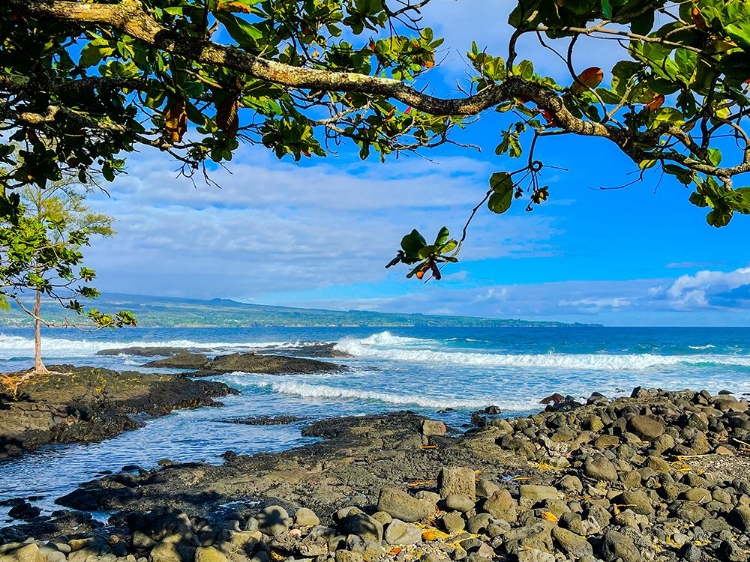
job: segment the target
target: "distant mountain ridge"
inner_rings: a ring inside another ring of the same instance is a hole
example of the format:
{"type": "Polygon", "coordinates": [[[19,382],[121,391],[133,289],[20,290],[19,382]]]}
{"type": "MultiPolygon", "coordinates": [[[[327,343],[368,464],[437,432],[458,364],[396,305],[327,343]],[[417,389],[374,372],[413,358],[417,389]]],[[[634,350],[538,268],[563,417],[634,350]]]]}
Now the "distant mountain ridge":
{"type": "MultiPolygon", "coordinates": [[[[104,312],[113,312],[119,310],[129,310],[137,316],[139,326],[148,328],[185,327],[333,327],[340,326],[383,327],[440,326],[463,327],[548,327],[601,326],[597,324],[590,324],[469,317],[465,316],[450,316],[362,311],[338,311],[252,304],[217,298],[210,300],[118,294],[106,294],[89,303],[83,303],[104,312]]],[[[32,325],[31,318],[14,305],[10,311],[0,311],[0,327],[23,327],[32,325]]],[[[43,315],[53,321],[62,320],[68,312],[51,300],[42,306],[43,315]]]]}

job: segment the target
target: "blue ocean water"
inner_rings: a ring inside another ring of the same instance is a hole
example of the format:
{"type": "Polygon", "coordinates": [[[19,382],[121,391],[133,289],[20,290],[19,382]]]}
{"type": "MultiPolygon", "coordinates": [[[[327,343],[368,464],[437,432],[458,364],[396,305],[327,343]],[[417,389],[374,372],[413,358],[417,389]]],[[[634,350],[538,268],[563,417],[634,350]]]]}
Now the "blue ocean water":
{"type": "MultiPolygon", "coordinates": [[[[309,421],[331,416],[354,415],[407,409],[426,414],[457,427],[467,422],[472,411],[494,403],[507,415],[518,415],[540,410],[539,400],[555,391],[585,399],[595,390],[611,396],[627,394],[636,386],[684,389],[730,390],[738,394],[750,392],[750,328],[391,328],[338,328],[136,329],[85,333],[72,330],[52,330],[45,332],[44,353],[46,364],[65,363],[100,366],[120,370],[146,370],[139,366],[151,359],[129,356],[97,356],[97,350],[134,345],[175,346],[202,349],[212,355],[236,351],[282,352],[316,343],[333,343],[354,357],[337,361],[350,367],[341,373],[278,376],[237,373],[214,377],[241,391],[241,395],[224,398],[225,407],[182,411],[148,422],[146,427],[97,444],[50,447],[16,461],[0,464],[0,499],[42,495],[36,503],[46,511],[54,510],[53,500],[104,470],[118,470],[128,463],[151,469],[160,460],[222,462],[221,454],[230,449],[241,454],[279,450],[309,442],[299,431],[309,421]],[[223,422],[248,416],[272,416],[284,414],[298,415],[303,421],[287,426],[253,426],[223,422]]],[[[5,330],[0,336],[0,369],[5,372],[30,367],[33,354],[32,335],[29,330],[5,330]]]]}

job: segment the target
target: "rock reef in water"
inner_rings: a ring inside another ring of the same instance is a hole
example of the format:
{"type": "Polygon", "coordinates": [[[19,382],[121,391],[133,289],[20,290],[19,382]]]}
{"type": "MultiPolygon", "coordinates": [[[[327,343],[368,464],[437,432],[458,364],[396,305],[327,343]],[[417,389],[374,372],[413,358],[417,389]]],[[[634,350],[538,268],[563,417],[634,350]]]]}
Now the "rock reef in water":
{"type": "Polygon", "coordinates": [[[254,353],[236,353],[228,355],[220,355],[210,359],[204,355],[193,353],[180,353],[171,357],[146,363],[144,367],[157,368],[170,368],[195,369],[185,376],[209,376],[233,372],[259,373],[280,375],[291,374],[307,374],[342,370],[344,367],[331,363],[306,358],[277,355],[265,355],[254,353]]]}
{"type": "Polygon", "coordinates": [[[18,455],[46,444],[100,441],[141,426],[134,415],[162,416],[174,409],[221,405],[214,398],[237,392],[222,383],[189,380],[169,375],[132,372],[120,372],[99,368],[58,365],[49,367],[52,374],[32,375],[18,386],[16,397],[0,388],[0,459],[18,455]]]}

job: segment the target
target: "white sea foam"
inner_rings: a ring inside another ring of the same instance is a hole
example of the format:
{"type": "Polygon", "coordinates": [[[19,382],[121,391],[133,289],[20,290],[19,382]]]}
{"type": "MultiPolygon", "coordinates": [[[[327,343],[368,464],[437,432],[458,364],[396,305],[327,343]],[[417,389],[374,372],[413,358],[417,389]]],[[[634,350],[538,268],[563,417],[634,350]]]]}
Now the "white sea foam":
{"type": "Polygon", "coordinates": [[[336,346],[338,347],[346,342],[357,342],[362,345],[366,346],[387,347],[408,347],[417,345],[420,346],[434,344],[435,340],[424,339],[408,337],[396,336],[388,331],[383,331],[361,339],[346,338],[336,346]]]}
{"type": "MultiPolygon", "coordinates": [[[[84,357],[94,355],[100,350],[107,349],[135,347],[168,347],[195,348],[211,351],[247,351],[259,349],[268,349],[303,348],[310,345],[316,345],[321,342],[280,341],[264,342],[202,342],[184,339],[153,341],[120,341],[92,339],[78,339],[54,337],[44,337],[43,345],[45,353],[50,357],[63,358],[84,357]]],[[[0,334],[0,359],[8,359],[12,357],[33,354],[34,342],[33,338],[4,334],[0,334]]]]}
{"type": "Polygon", "coordinates": [[[401,362],[412,362],[459,365],[497,367],[544,368],[576,370],[611,371],[639,371],[661,367],[706,364],[750,367],[750,357],[746,356],[703,354],[699,355],[615,354],[565,354],[557,353],[535,354],[506,354],[439,351],[428,349],[376,348],[359,340],[341,340],[336,348],[358,357],[369,357],[401,362]]]}
{"type": "Polygon", "coordinates": [[[713,349],[715,346],[711,344],[706,344],[708,345],[696,346],[688,346],[690,349],[699,350],[713,349]]]}
{"type": "Polygon", "coordinates": [[[491,398],[465,400],[448,397],[417,395],[372,391],[353,388],[343,388],[334,386],[285,381],[281,382],[271,382],[235,372],[232,376],[232,385],[270,389],[274,393],[312,398],[367,400],[402,405],[411,405],[434,409],[454,408],[471,409],[482,408],[490,404],[499,404],[502,410],[515,411],[525,411],[539,407],[537,403],[504,403],[491,398]]]}

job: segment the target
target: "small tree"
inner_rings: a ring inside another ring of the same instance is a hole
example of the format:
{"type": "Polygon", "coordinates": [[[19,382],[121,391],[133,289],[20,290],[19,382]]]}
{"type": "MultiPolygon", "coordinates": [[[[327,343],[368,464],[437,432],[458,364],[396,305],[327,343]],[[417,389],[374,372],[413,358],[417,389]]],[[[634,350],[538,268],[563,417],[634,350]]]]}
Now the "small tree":
{"type": "MultiPolygon", "coordinates": [[[[74,325],[66,319],[62,324],[54,324],[41,316],[42,295],[46,295],[58,301],[62,306],[79,314],[85,313],[78,297],[93,298],[101,293],[87,284],[95,278],[95,271],[82,266],[83,256],[81,248],[88,245],[91,235],[112,236],[112,217],[92,212],[85,202],[85,194],[80,185],[70,180],[57,182],[46,189],[27,185],[21,192],[21,209],[23,214],[12,221],[8,220],[0,228],[0,295],[6,300],[11,299],[35,321],[35,352],[34,373],[48,373],[41,357],[41,325],[74,325]],[[34,294],[34,305],[30,308],[21,298],[31,290],[34,294]],[[76,285],[82,281],[85,285],[76,285]]],[[[91,309],[86,314],[97,327],[119,327],[136,324],[132,313],[121,311],[114,316],[91,309]]]]}

